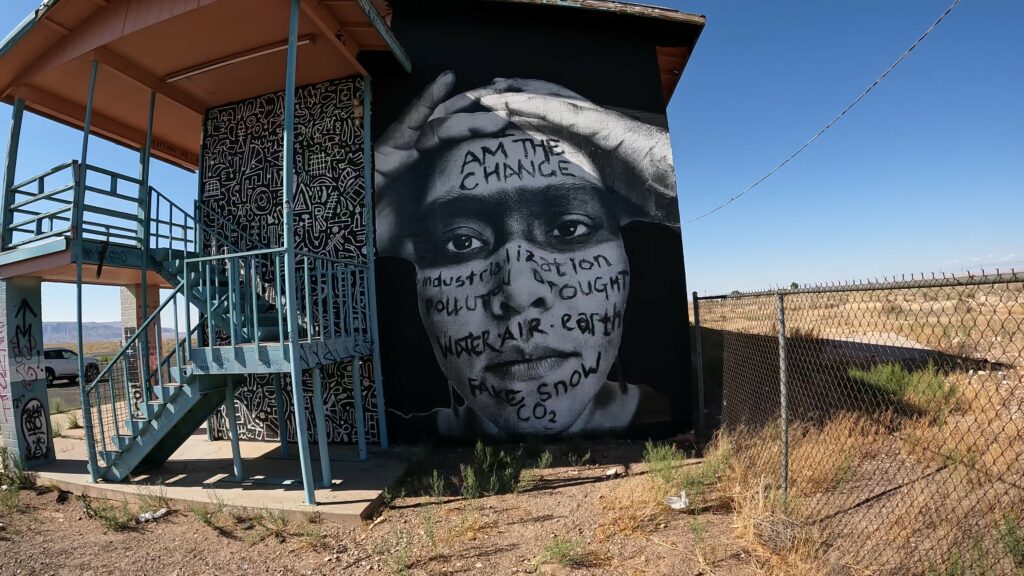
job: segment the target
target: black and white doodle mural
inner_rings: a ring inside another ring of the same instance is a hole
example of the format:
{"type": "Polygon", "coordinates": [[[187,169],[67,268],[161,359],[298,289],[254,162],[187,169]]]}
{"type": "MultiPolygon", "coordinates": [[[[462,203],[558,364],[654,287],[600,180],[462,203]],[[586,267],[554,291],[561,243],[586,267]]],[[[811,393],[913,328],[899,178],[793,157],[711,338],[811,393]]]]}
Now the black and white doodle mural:
{"type": "MultiPolygon", "coordinates": [[[[365,229],[363,172],[362,79],[340,79],[296,89],[296,161],[297,189],[294,201],[294,232],[298,251],[350,260],[364,260],[365,229]]],[[[201,171],[201,197],[207,224],[241,251],[282,245],[282,156],[283,94],[275,93],[216,108],[206,114],[201,171]]],[[[236,404],[241,438],[255,440],[276,440],[280,436],[273,377],[251,375],[246,384],[237,389],[236,404]]],[[[321,374],[330,441],[350,444],[355,441],[351,361],[324,365],[321,374]]],[[[368,439],[377,439],[377,428],[372,362],[365,361],[362,373],[368,439]]],[[[226,438],[228,434],[223,408],[210,419],[213,437],[226,438]]],[[[306,410],[312,420],[311,375],[306,375],[306,410]]],[[[287,429],[289,439],[296,439],[293,417],[287,429]]],[[[291,409],[291,390],[286,388],[287,411],[291,409]]],[[[315,427],[309,426],[310,440],[315,439],[315,427]]]]}
{"type": "MultiPolygon", "coordinates": [[[[653,43],[641,37],[616,35],[617,49],[600,30],[535,18],[556,11],[461,2],[449,7],[396,2],[392,26],[414,60],[412,75],[377,73],[374,94],[384,96],[374,108],[375,203],[383,364],[391,426],[399,438],[427,434],[456,439],[609,434],[655,429],[680,430],[687,421],[688,349],[679,215],[673,160],[653,43]]],[[[565,11],[563,16],[578,18],[581,11],[565,11]]]]}

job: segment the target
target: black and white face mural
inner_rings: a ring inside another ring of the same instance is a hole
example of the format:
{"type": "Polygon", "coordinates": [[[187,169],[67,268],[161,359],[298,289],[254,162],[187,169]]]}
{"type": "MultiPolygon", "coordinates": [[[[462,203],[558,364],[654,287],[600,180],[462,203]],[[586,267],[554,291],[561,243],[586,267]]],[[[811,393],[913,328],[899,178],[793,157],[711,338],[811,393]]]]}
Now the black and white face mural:
{"type": "Polygon", "coordinates": [[[401,257],[414,264],[417,308],[438,365],[450,388],[450,405],[418,417],[430,419],[440,435],[505,437],[596,433],[622,430],[650,416],[648,408],[668,403],[652,387],[626,379],[618,363],[631,291],[635,290],[622,229],[638,220],[677,228],[679,221],[668,131],[597,104],[557,83],[527,78],[497,78],[485,85],[455,94],[456,73],[444,71],[412,101],[375,143],[376,214],[379,254],[401,257]]]}

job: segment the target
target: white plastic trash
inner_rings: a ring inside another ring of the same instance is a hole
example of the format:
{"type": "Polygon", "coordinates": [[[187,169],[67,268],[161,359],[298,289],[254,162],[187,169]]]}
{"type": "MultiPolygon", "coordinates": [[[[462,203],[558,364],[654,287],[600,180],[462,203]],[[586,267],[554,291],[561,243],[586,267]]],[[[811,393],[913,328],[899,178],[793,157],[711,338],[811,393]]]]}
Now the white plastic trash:
{"type": "Polygon", "coordinates": [[[670,496],[665,499],[666,504],[674,510],[682,510],[687,508],[689,504],[688,498],[684,490],[681,490],[679,496],[670,496]]]}

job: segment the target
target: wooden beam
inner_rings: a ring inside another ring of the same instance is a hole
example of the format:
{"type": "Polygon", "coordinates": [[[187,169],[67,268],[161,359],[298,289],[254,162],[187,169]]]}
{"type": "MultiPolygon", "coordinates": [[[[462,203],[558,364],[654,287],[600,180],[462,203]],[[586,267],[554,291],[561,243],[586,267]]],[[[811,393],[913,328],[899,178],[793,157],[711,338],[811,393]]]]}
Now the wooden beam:
{"type": "MultiPolygon", "coordinates": [[[[78,129],[82,129],[82,120],[86,114],[84,107],[33,86],[21,85],[11,91],[14,95],[25,100],[27,108],[38,114],[78,129]]],[[[145,144],[145,132],[122,123],[93,110],[91,122],[91,131],[110,140],[137,150],[145,144]]],[[[197,154],[158,139],[153,139],[152,154],[188,170],[194,170],[198,168],[199,159],[197,154]]]]}
{"type": "Polygon", "coordinates": [[[70,34],[70,30],[48,18],[45,16],[38,21],[48,26],[59,33],[63,36],[70,34]]]}
{"type": "Polygon", "coordinates": [[[98,47],[92,53],[95,60],[128,78],[173,101],[203,117],[208,106],[203,102],[180,89],[170,85],[155,76],[134,62],[115,52],[105,47],[98,47]]]}
{"type": "MultiPolygon", "coordinates": [[[[281,41],[225,56],[183,69],[167,75],[162,81],[168,84],[193,76],[236,63],[287,49],[287,41],[281,41]]],[[[304,35],[298,38],[298,46],[315,43],[315,35],[304,35]]]]}
{"type": "Polygon", "coordinates": [[[316,25],[328,40],[356,70],[360,74],[364,76],[368,75],[366,71],[358,61],[356,57],[361,48],[351,32],[343,28],[334,15],[314,0],[302,0],[301,7],[303,11],[316,25]]]}

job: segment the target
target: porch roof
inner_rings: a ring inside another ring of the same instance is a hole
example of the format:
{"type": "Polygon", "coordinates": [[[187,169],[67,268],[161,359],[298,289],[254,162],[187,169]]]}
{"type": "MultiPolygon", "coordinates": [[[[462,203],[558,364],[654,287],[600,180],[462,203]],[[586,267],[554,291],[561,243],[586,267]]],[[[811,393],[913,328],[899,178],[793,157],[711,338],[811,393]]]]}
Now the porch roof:
{"type": "MultiPolygon", "coordinates": [[[[95,92],[91,131],[136,149],[145,145],[150,90],[158,94],[154,120],[152,153],[187,170],[198,167],[203,114],[210,107],[284,89],[289,3],[283,0],[46,0],[0,43],[0,98],[7,103],[21,97],[29,110],[75,127],[83,127],[92,60],[101,63],[95,92]]],[[[296,83],[301,85],[365,72],[356,57],[361,50],[389,51],[408,69],[408,59],[388,28],[389,10],[384,0],[301,0],[296,83]]]]}

